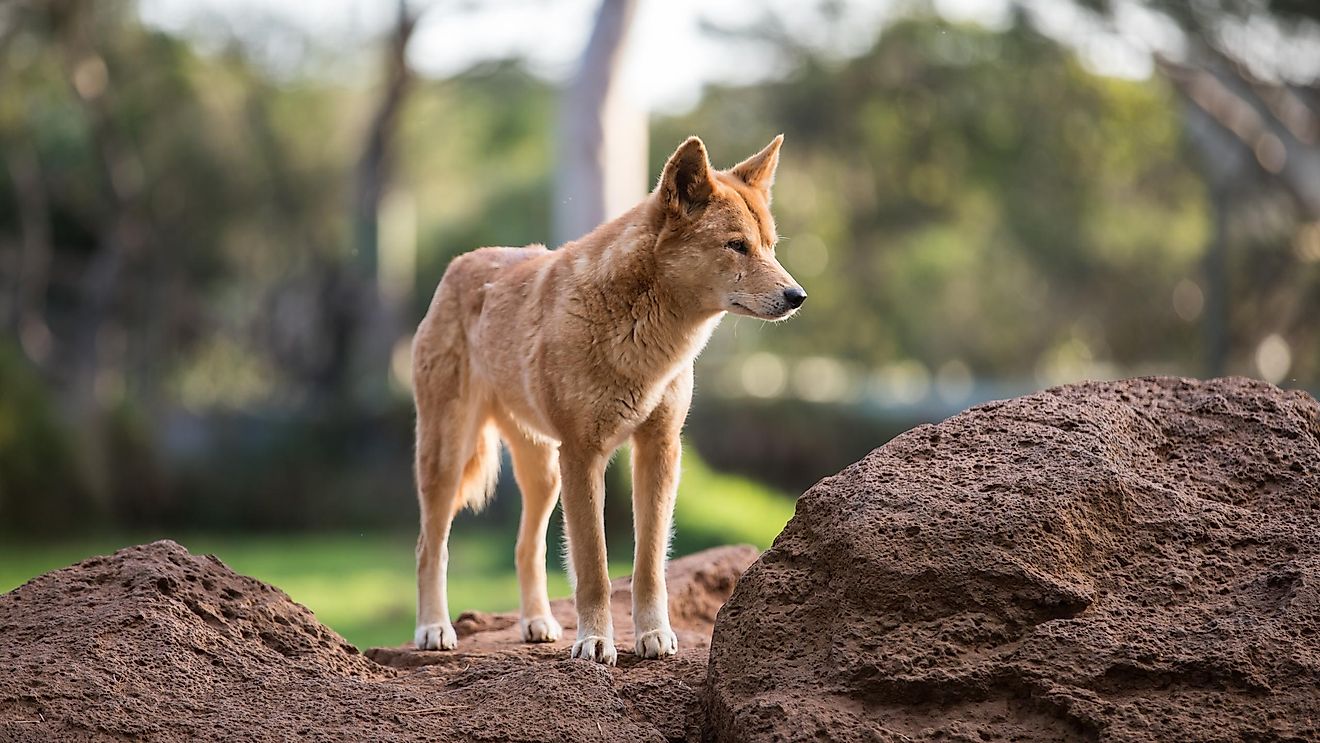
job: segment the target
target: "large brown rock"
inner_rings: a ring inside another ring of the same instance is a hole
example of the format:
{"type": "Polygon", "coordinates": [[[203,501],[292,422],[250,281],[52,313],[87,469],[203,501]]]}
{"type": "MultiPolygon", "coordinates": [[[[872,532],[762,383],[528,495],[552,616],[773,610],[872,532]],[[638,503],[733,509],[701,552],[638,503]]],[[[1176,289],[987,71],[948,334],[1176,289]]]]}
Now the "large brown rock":
{"type": "Polygon", "coordinates": [[[940,424],[913,429],[801,496],[795,516],[773,547],[745,574],[717,620],[706,690],[713,733],[719,740],[893,740],[1320,741],[1320,406],[1308,395],[1241,378],[1206,382],[1158,378],[1068,386],[1009,401],[981,405],[940,424]]]}
{"type": "MultiPolygon", "coordinates": [[[[447,653],[384,649],[365,657],[276,588],[232,572],[217,559],[193,555],[170,541],[126,549],[39,577],[0,599],[0,741],[86,740],[91,741],[304,740],[345,741],[654,741],[696,739],[703,721],[699,706],[713,615],[757,551],[750,547],[726,547],[675,560],[670,567],[671,607],[683,648],[677,659],[640,662],[631,652],[628,580],[615,581],[613,598],[623,646],[617,669],[568,658],[568,643],[534,647],[520,643],[513,615],[469,615],[460,622],[460,650],[447,653]]],[[[555,601],[556,616],[569,625],[570,604],[555,601]]]]}

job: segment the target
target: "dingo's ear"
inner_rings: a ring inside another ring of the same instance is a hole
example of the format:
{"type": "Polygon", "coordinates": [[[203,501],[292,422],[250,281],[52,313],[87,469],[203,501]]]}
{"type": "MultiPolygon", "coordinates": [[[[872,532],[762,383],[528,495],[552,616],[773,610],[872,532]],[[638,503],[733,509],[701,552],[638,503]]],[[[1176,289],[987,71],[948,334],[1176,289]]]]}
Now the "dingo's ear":
{"type": "Polygon", "coordinates": [[[662,203],[669,212],[676,215],[682,215],[706,203],[715,189],[705,145],[698,137],[693,136],[684,141],[670,157],[663,170],[658,188],[658,192],[662,203]]]}
{"type": "Polygon", "coordinates": [[[760,189],[768,193],[774,182],[775,174],[779,160],[779,153],[783,140],[783,135],[779,134],[764,149],[735,166],[731,170],[732,174],[738,177],[750,186],[760,189]]]}

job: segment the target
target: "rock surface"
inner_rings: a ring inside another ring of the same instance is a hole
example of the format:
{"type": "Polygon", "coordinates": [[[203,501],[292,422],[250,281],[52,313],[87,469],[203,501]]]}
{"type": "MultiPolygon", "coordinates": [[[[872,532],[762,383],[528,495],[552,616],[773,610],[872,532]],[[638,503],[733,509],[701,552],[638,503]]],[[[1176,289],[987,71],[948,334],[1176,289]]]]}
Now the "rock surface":
{"type": "Polygon", "coordinates": [[[1150,378],[1070,386],[977,407],[940,424],[913,429],[801,496],[796,515],[772,548],[745,574],[717,620],[706,690],[713,733],[719,740],[1174,741],[1320,741],[1320,405],[1308,395],[1241,378],[1207,382],[1150,378]]]}
{"type": "MultiPolygon", "coordinates": [[[[169,541],[130,548],[39,577],[0,599],[0,741],[174,741],[215,740],[434,741],[485,740],[560,741],[654,741],[695,739],[704,720],[699,707],[711,621],[742,570],[758,556],[754,547],[726,547],[675,560],[670,569],[671,608],[682,651],[669,661],[640,661],[631,653],[628,580],[615,581],[613,599],[620,646],[620,667],[610,669],[585,661],[568,660],[568,641],[545,647],[521,644],[513,615],[468,615],[459,623],[460,649],[449,653],[380,649],[365,657],[276,588],[232,572],[217,559],[193,555],[169,541]]],[[[553,610],[569,626],[571,605],[561,600],[553,610]]]]}

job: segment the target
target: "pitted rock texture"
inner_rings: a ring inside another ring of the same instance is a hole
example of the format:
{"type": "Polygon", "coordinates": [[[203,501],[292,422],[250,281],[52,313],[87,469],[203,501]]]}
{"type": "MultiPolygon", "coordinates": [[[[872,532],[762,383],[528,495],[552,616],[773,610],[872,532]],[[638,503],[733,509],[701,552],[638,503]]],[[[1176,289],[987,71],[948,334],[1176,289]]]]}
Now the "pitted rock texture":
{"type": "Polygon", "coordinates": [[[1308,395],[1241,378],[1208,381],[1148,378],[1062,387],[1018,399],[981,405],[942,423],[910,430],[800,497],[795,516],[769,551],[747,571],[719,615],[711,651],[707,695],[713,737],[727,741],[1320,741],[1320,405],[1308,395]]]}
{"type": "MultiPolygon", "coordinates": [[[[447,653],[381,649],[369,652],[388,666],[364,656],[276,588],[232,572],[217,559],[193,555],[175,543],[166,541],[126,549],[44,575],[0,598],[0,741],[505,741],[655,741],[697,739],[704,718],[699,709],[711,620],[743,569],[758,556],[752,547],[726,547],[675,560],[670,566],[671,605],[682,648],[678,659],[640,662],[620,637],[620,666],[612,669],[568,658],[568,642],[546,647],[521,644],[512,615],[470,615],[460,624],[460,650],[447,653]]],[[[615,617],[627,617],[629,582],[615,581],[615,617]]],[[[567,620],[569,604],[556,601],[556,614],[567,620]]]]}

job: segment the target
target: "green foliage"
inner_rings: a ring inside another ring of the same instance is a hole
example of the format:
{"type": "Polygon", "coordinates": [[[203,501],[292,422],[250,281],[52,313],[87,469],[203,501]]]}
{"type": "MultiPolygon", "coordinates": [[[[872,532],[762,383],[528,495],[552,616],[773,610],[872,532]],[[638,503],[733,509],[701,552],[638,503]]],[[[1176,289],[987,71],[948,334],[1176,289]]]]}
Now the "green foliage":
{"type": "MultiPolygon", "coordinates": [[[[1086,72],[1056,43],[1021,25],[1001,33],[917,18],[887,27],[871,51],[840,64],[805,56],[782,82],[716,91],[690,114],[657,122],[655,159],[684,134],[698,132],[725,158],[753,151],[779,128],[788,135],[774,201],[783,242],[778,253],[814,297],[808,311],[788,325],[765,331],[779,352],[828,354],[875,367],[898,358],[914,358],[932,367],[959,357],[979,375],[1008,378],[1031,375],[1039,360],[1060,345],[1080,341],[1098,356],[1126,366],[1155,357],[1195,367],[1195,328],[1174,315],[1168,297],[1177,280],[1195,272],[1208,230],[1200,179],[1181,152],[1177,102],[1162,84],[1102,78],[1086,72]]],[[[739,327],[735,347],[745,351],[760,345],[761,332],[739,327]]]]}
{"type": "MultiPolygon", "coordinates": [[[[17,333],[14,246],[24,245],[22,182],[12,166],[29,155],[47,203],[52,269],[38,305],[55,350],[38,360],[0,349],[0,529],[61,528],[109,519],[121,528],[394,528],[415,518],[410,470],[411,412],[403,385],[369,411],[345,398],[354,310],[373,289],[354,257],[349,223],[355,173],[379,90],[352,79],[268,68],[237,44],[221,49],[143,27],[126,3],[27,3],[6,17],[0,55],[0,320],[6,340],[17,333]],[[116,271],[119,277],[98,306],[96,280],[116,271]],[[117,267],[104,257],[114,244],[123,248],[117,267]],[[65,410],[73,400],[94,410],[65,410]]],[[[949,362],[978,380],[1038,378],[1041,369],[1091,359],[1120,372],[1198,370],[1198,322],[1173,313],[1173,288],[1196,274],[1208,233],[1206,195],[1183,142],[1178,99],[1159,78],[1141,81],[1106,79],[1086,71],[1067,48],[1021,24],[999,32],[942,22],[917,12],[884,28],[868,51],[846,60],[785,43],[786,72],[770,82],[709,91],[693,111],[652,122],[651,173],[682,137],[699,133],[725,166],[782,131],[789,135],[775,193],[782,260],[812,294],[805,312],[781,326],[730,318],[703,357],[699,395],[689,431],[720,471],[737,467],[795,490],[869,449],[916,416],[804,403],[761,408],[744,399],[719,401],[720,383],[740,373],[730,361],[761,348],[787,357],[788,390],[799,391],[803,359],[839,359],[862,391],[894,361],[934,370],[949,362]]],[[[400,113],[387,197],[405,205],[401,234],[417,237],[397,326],[406,332],[422,315],[452,257],[481,245],[519,245],[549,238],[556,89],[517,61],[485,64],[442,81],[417,78],[400,113]]],[[[1262,327],[1301,326],[1316,293],[1314,263],[1300,267],[1291,233],[1298,216],[1261,211],[1258,221],[1284,225],[1233,258],[1235,331],[1249,357],[1262,327]]],[[[678,519],[679,550],[732,539],[767,543],[789,512],[788,499],[718,476],[689,455],[678,519]]],[[[607,505],[613,542],[628,540],[627,466],[615,466],[607,505]]],[[[484,523],[517,521],[517,497],[508,477],[484,523]]],[[[1320,367],[1316,344],[1294,343],[1292,372],[1305,383],[1320,367]]],[[[1241,3],[1222,0],[1188,23],[1241,3]]]]}
{"type": "Polygon", "coordinates": [[[81,469],[75,453],[73,433],[63,426],[47,387],[17,350],[7,343],[0,343],[0,440],[0,533],[46,534],[93,525],[104,515],[79,475],[81,469]],[[79,519],[69,519],[70,512],[83,514],[79,519]]]}

